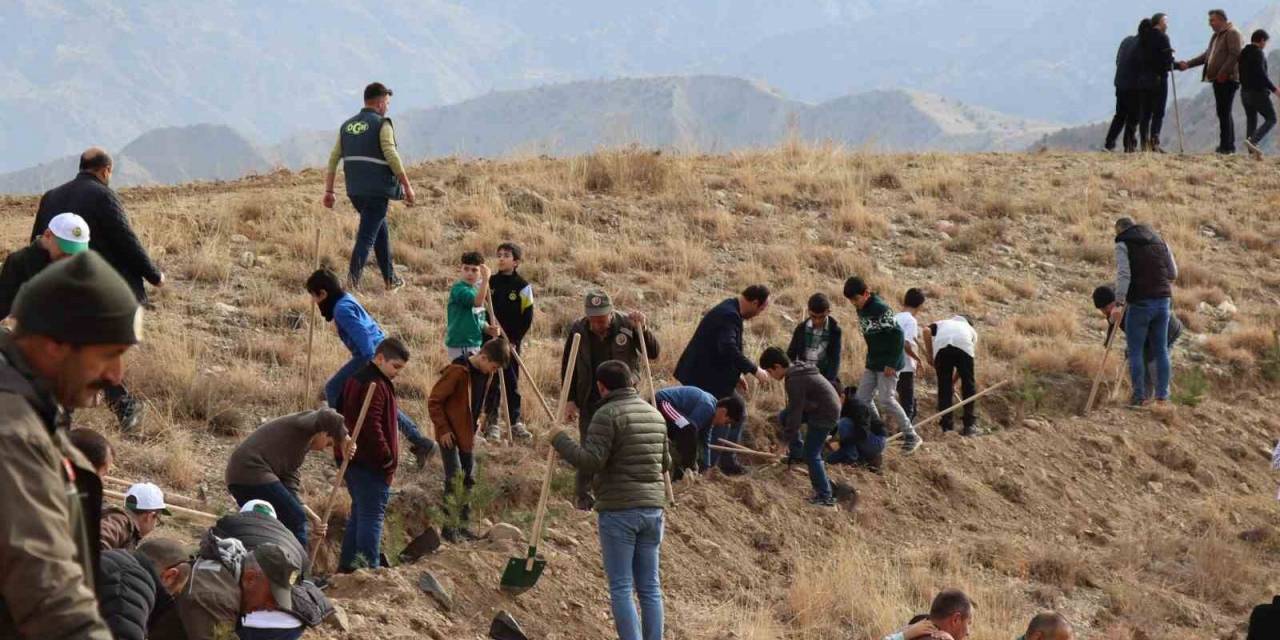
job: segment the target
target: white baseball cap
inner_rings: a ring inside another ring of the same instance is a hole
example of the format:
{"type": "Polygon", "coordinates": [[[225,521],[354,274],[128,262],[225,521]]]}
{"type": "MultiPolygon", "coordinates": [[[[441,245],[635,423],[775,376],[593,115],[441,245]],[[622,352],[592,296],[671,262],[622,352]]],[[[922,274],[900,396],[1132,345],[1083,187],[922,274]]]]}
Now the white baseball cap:
{"type": "Polygon", "coordinates": [[[126,494],[125,504],[127,509],[134,512],[145,512],[158,511],[166,515],[172,515],[165,504],[163,492],[159,487],[151,483],[138,483],[131,486],[126,494]]]}
{"type": "Polygon", "coordinates": [[[88,249],[90,240],[90,230],[83,218],[73,213],[61,213],[51,220],[48,227],[55,237],[59,248],[66,254],[73,255],[88,249]]]}
{"type": "Polygon", "coordinates": [[[240,510],[241,513],[247,513],[252,512],[267,515],[273,518],[278,518],[274,505],[262,499],[253,499],[245,503],[240,510]]]}

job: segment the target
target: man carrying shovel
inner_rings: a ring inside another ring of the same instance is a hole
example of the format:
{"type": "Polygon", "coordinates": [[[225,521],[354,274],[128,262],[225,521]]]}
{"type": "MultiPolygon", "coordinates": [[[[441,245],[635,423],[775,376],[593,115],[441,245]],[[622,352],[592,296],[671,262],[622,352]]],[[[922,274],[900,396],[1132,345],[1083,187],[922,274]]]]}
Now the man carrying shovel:
{"type": "Polygon", "coordinates": [[[639,395],[634,385],[632,370],[622,361],[610,360],[601,364],[594,372],[594,382],[601,401],[590,422],[585,438],[579,444],[563,429],[553,437],[552,444],[561,457],[577,469],[592,475],[604,567],[608,581],[615,626],[621,640],[660,640],[663,636],[663,605],[659,572],[659,550],[663,536],[666,499],[664,475],[672,466],[667,444],[666,425],[662,415],[639,395]],[[641,611],[638,617],[633,596],[638,596],[641,611]]]}
{"type": "MultiPolygon", "coordinates": [[[[1155,338],[1155,332],[1148,332],[1146,343],[1142,348],[1145,360],[1146,380],[1145,398],[1155,397],[1155,388],[1157,376],[1157,368],[1155,355],[1158,350],[1152,342],[1155,338]]],[[[1116,297],[1115,290],[1110,284],[1098,286],[1093,292],[1092,297],[1095,308],[1109,320],[1112,312],[1116,306],[1116,297]]],[[[1183,326],[1180,320],[1172,313],[1168,317],[1166,345],[1166,350],[1170,352],[1183,330],[1183,326]]],[[[1125,323],[1117,324],[1122,332],[1125,328],[1125,323]]],[[[1109,328],[1108,333],[1113,330],[1109,328]]]]}

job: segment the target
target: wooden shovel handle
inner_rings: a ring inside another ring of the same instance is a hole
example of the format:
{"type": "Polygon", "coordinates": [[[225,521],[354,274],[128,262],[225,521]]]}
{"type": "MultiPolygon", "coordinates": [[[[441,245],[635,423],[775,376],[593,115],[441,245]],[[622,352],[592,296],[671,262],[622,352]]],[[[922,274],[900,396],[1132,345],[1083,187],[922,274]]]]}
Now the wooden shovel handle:
{"type": "MultiPolygon", "coordinates": [[[[207,519],[213,521],[218,519],[217,515],[193,509],[186,508],[174,505],[166,505],[166,508],[175,514],[180,515],[197,518],[207,519]]],[[[123,501],[127,498],[125,494],[109,489],[103,488],[103,495],[112,498],[123,501]]]]}
{"type": "MultiPolygon", "coordinates": [[[[526,571],[533,571],[536,554],[536,550],[541,538],[546,509],[555,467],[555,446],[549,446],[545,472],[541,489],[534,523],[530,538],[530,550],[526,562],[526,571]]],[[[564,412],[570,390],[571,371],[576,367],[581,338],[581,334],[574,334],[569,356],[563,376],[563,382],[559,398],[559,412],[553,415],[540,391],[538,391],[539,400],[554,424],[564,412]]],[[[527,372],[521,363],[520,368],[527,372]]],[[[537,387],[532,385],[537,392],[537,387]]]]}

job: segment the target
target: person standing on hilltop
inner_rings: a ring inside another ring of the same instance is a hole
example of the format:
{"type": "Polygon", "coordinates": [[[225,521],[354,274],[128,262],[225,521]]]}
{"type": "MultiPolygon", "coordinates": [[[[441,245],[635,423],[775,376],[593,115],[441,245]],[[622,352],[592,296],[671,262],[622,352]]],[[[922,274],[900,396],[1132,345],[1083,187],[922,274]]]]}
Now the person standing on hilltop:
{"type": "MultiPolygon", "coordinates": [[[[676,366],[674,377],[683,384],[700,388],[720,400],[746,390],[746,382],[743,376],[752,375],[763,385],[771,380],[770,375],[743,353],[743,321],[757,317],[765,311],[769,305],[770,291],[765,285],[752,285],[747,287],[736,297],[724,300],[708,311],[700,321],[676,366]]],[[[720,426],[712,428],[711,443],[717,443],[721,438],[740,443],[746,419],[745,404],[741,419],[731,426],[720,426]]],[[[713,451],[709,458],[709,466],[718,466],[727,476],[745,473],[732,454],[721,455],[713,451]]]]}
{"type": "Polygon", "coordinates": [[[1116,271],[1115,300],[1110,315],[1113,324],[1123,320],[1126,337],[1128,363],[1132,390],[1131,406],[1141,407],[1150,399],[1146,395],[1146,361],[1154,359],[1156,368],[1155,400],[1157,404],[1166,403],[1169,397],[1171,367],[1168,348],[1168,335],[1172,290],[1178,271],[1172,250],[1154,230],[1127,217],[1121,217],[1115,224],[1116,235],[1115,240],[1116,271]],[[1148,346],[1155,349],[1154,355],[1144,354],[1148,346]]]}
{"type": "Polygon", "coordinates": [[[94,251],[87,251],[47,267],[21,289],[12,311],[18,322],[14,333],[0,338],[0,460],[0,500],[5,505],[4,526],[0,528],[0,638],[54,638],[74,640],[108,640],[113,636],[99,614],[95,596],[102,483],[87,459],[75,449],[57,418],[64,409],[91,406],[102,388],[120,383],[124,368],[124,354],[141,339],[142,317],[138,300],[120,275],[94,251]]]}
{"type": "Polygon", "coordinates": [[[1280,95],[1280,91],[1269,78],[1267,61],[1264,51],[1269,39],[1269,34],[1264,30],[1258,29],[1251,35],[1251,43],[1244,48],[1240,56],[1241,100],[1246,116],[1246,132],[1245,145],[1251,155],[1257,159],[1262,159],[1261,142],[1275,125],[1277,120],[1275,109],[1271,101],[1272,94],[1280,95]],[[1264,120],[1258,127],[1257,119],[1260,114],[1264,120]]]}
{"type": "Polygon", "coordinates": [[[1179,62],[1177,66],[1180,71],[1203,65],[1202,81],[1212,83],[1220,131],[1220,141],[1216,152],[1220,154],[1234,154],[1235,148],[1234,124],[1232,109],[1240,79],[1238,60],[1243,47],[1242,35],[1227,18],[1226,13],[1220,9],[1209,10],[1209,25],[1213,32],[1205,52],[1195,58],[1179,62]]]}
{"type": "MultiPolygon", "coordinates": [[[[117,195],[109,186],[113,171],[113,160],[105,150],[95,147],[87,150],[80,157],[78,175],[72,180],[45,193],[40,200],[31,238],[35,240],[44,233],[57,215],[67,212],[79,215],[87,225],[91,236],[88,246],[114,267],[130,288],[140,304],[146,305],[148,301],[143,280],[156,287],[163,287],[166,281],[165,276],[154,263],[132,229],[129,219],[117,195]]],[[[132,431],[138,427],[142,414],[142,405],[129,394],[122,383],[102,389],[108,405],[115,414],[123,431],[132,431]]]]}
{"type": "MultiPolygon", "coordinates": [[[[616,312],[607,293],[593,290],[585,296],[585,316],[577,320],[565,334],[566,342],[562,353],[561,372],[568,372],[562,383],[570,386],[571,394],[566,405],[567,419],[578,421],[580,438],[585,441],[593,414],[602,397],[595,377],[599,366],[607,361],[619,361],[627,365],[628,371],[637,371],[641,364],[641,348],[639,340],[643,339],[650,361],[659,358],[660,346],[654,334],[648,328],[645,315],[639,312],[632,312],[626,315],[616,312]],[[582,336],[576,363],[568,363],[574,334],[582,336]]],[[[590,512],[595,499],[591,491],[592,476],[590,471],[579,468],[575,485],[577,509],[590,512]]]]}
{"type": "Polygon", "coordinates": [[[1137,151],[1137,142],[1134,133],[1141,107],[1138,96],[1138,69],[1134,62],[1139,54],[1139,35],[1129,35],[1122,40],[1117,50],[1114,82],[1116,97],[1115,113],[1104,142],[1104,149],[1109,152],[1114,151],[1117,139],[1124,131],[1123,148],[1126,153],[1137,151]]]}
{"type": "Polygon", "coordinates": [[[347,194],[360,219],[349,267],[349,287],[358,291],[362,271],[372,248],[388,291],[404,287],[405,281],[396,275],[391,253],[387,217],[390,200],[403,200],[407,206],[414,206],[415,196],[397,149],[392,120],[387,117],[392,91],[381,83],[375,82],[366,86],[364,92],[364,107],[340,126],[337,139],[330,156],[325,177],[324,207],[333,208],[335,201],[334,185],[338,162],[343,162],[347,194]]]}
{"type": "Polygon", "coordinates": [[[1155,13],[1151,19],[1151,29],[1147,33],[1147,40],[1141,43],[1145,54],[1144,58],[1148,66],[1148,72],[1154,76],[1153,89],[1147,93],[1140,129],[1149,132],[1143,142],[1143,150],[1164,154],[1160,141],[1160,136],[1167,102],[1169,74],[1174,64],[1173,50],[1167,33],[1168,27],[1168,16],[1163,13],[1155,13]]]}

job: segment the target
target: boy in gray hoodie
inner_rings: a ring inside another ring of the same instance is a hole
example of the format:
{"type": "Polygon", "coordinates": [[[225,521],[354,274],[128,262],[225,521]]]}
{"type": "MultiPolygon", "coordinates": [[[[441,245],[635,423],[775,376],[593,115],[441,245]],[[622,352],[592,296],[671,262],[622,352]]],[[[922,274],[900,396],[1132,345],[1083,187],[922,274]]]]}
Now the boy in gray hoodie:
{"type": "Polygon", "coordinates": [[[780,348],[770,347],[761,354],[759,365],[773,380],[784,380],[787,403],[782,425],[784,442],[792,442],[803,423],[807,423],[802,446],[802,458],[808,466],[809,475],[815,494],[810,500],[811,504],[824,507],[834,507],[835,503],[822,456],[826,440],[835,428],[840,412],[840,401],[836,391],[815,365],[805,362],[793,363],[780,348]]]}

